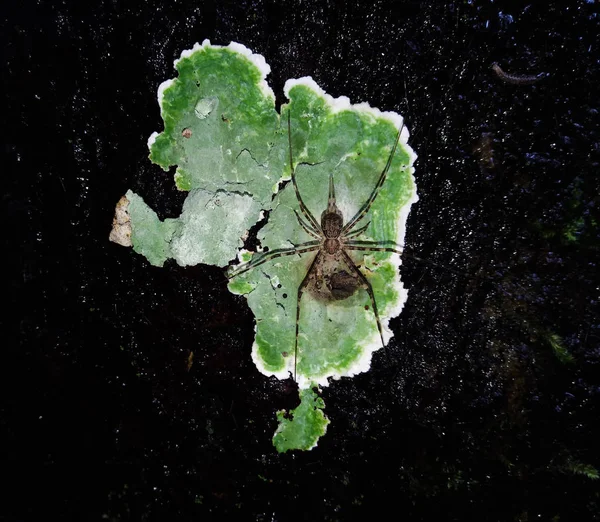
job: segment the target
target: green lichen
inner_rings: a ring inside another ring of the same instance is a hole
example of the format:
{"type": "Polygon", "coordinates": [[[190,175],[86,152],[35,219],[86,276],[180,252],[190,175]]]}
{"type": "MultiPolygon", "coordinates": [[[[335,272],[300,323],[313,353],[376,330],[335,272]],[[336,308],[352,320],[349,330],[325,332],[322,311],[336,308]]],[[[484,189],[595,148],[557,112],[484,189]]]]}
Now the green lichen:
{"type": "MultiPolygon", "coordinates": [[[[149,139],[150,159],[166,171],[176,165],[175,182],[179,189],[189,192],[180,217],[162,221],[135,194],[128,192],[134,250],[146,256],[151,264],[160,266],[170,257],[182,265],[204,263],[223,267],[237,256],[241,263],[249,261],[253,254],[240,250],[247,230],[257,223],[265,211],[269,211],[268,221],[256,234],[263,251],[291,247],[314,239],[300,226],[294,212],[302,213],[292,183],[288,183],[291,173],[288,136],[291,136],[293,158],[298,186],[306,205],[318,221],[326,207],[330,172],[334,178],[337,203],[347,223],[370,197],[392,151],[401,122],[400,116],[371,109],[367,104],[351,105],[346,98],[332,99],[309,78],[288,81],[285,91],[289,101],[277,114],[273,95],[264,80],[269,69],[263,59],[237,44],[221,47],[205,42],[184,53],[176,63],[179,78],[163,83],[158,92],[165,129],[149,139]]],[[[302,404],[288,416],[279,411],[280,425],[273,440],[278,451],[313,448],[328,422],[322,411],[324,404],[311,387],[328,384],[328,380],[368,370],[372,352],[382,347],[369,294],[361,288],[349,297],[328,303],[306,291],[301,300],[297,353],[294,353],[298,289],[316,253],[311,253],[275,258],[230,280],[229,290],[246,296],[257,322],[252,358],[261,372],[286,379],[296,368],[302,404]]],[[[404,128],[384,185],[359,227],[368,226],[357,240],[402,244],[407,211],[416,198],[412,164],[415,156],[406,143],[408,134],[404,128]]],[[[406,294],[398,276],[399,256],[389,252],[348,252],[372,287],[387,341],[392,335],[387,322],[400,313],[406,294]]]]}
{"type": "Polygon", "coordinates": [[[279,118],[272,93],[264,84],[264,77],[256,62],[240,52],[241,46],[226,47],[212,46],[207,41],[201,46],[196,46],[192,52],[186,53],[175,63],[179,78],[161,85],[161,110],[164,122],[164,131],[155,137],[150,147],[150,159],[166,170],[177,164],[177,184],[180,189],[230,190],[249,194],[264,206],[268,206],[282,172],[282,157],[271,152],[278,141],[279,118]]]}
{"type": "Polygon", "coordinates": [[[225,191],[217,192],[196,189],[191,191],[184,204],[182,212],[178,219],[170,218],[161,221],[153,210],[147,206],[141,197],[131,191],[126,194],[129,202],[128,210],[132,225],[132,240],[134,251],[145,256],[150,264],[162,267],[167,259],[174,258],[181,265],[209,264],[223,267],[243,244],[240,238],[240,229],[246,230],[256,223],[252,217],[260,213],[260,204],[250,196],[225,191]]]}
{"type": "MultiPolygon", "coordinates": [[[[290,111],[293,156],[300,193],[309,210],[319,219],[327,204],[329,175],[333,171],[338,203],[347,221],[354,215],[371,194],[390,154],[398,131],[391,121],[363,108],[349,105],[341,110],[318,88],[307,82],[293,85],[287,90],[291,102],[282,108],[282,120],[286,121],[290,111]]],[[[313,381],[326,386],[327,378],[353,374],[366,369],[373,350],[380,348],[381,344],[369,296],[365,290],[359,290],[352,296],[339,301],[326,303],[306,293],[302,296],[297,359],[297,379],[302,387],[313,381]]],[[[258,322],[253,352],[254,360],[264,372],[284,377],[293,372],[297,291],[315,255],[310,253],[277,258],[236,277],[228,286],[232,292],[245,294],[258,322]]],[[[386,182],[361,226],[370,223],[360,240],[401,242],[407,206],[414,200],[415,190],[411,166],[411,150],[402,145],[396,152],[386,182]]],[[[390,318],[398,313],[405,296],[397,271],[399,260],[395,254],[380,252],[355,252],[350,254],[372,285],[380,316],[385,327],[390,318]]],[[[269,250],[291,247],[313,239],[299,225],[294,213],[301,211],[291,182],[276,195],[269,221],[257,236],[269,250]]]]}
{"type": "Polygon", "coordinates": [[[168,219],[161,221],[156,214],[143,200],[143,199],[131,191],[128,191],[126,195],[129,202],[128,207],[128,212],[131,218],[132,228],[131,240],[133,245],[134,251],[146,257],[151,264],[157,266],[163,266],[164,262],[171,256],[170,243],[174,235],[180,230],[181,226],[178,220],[174,219],[168,219]]]}
{"type": "Polygon", "coordinates": [[[173,258],[181,265],[209,264],[224,267],[232,260],[243,245],[241,238],[260,218],[261,210],[270,210],[273,196],[282,175],[285,151],[273,94],[263,80],[269,69],[263,59],[236,44],[226,47],[212,46],[207,41],[184,54],[176,63],[179,77],[161,84],[159,98],[165,130],[150,137],[150,160],[167,170],[176,165],[175,182],[178,189],[190,192],[176,226],[177,231],[166,242],[159,255],[154,253],[159,245],[146,245],[141,238],[135,251],[142,253],[152,252],[148,259],[151,264],[161,266],[167,258],[173,258]]]}
{"type": "Polygon", "coordinates": [[[327,426],[330,422],[323,413],[324,401],[318,396],[316,387],[310,387],[300,391],[300,405],[289,413],[283,410],[276,413],[279,425],[273,438],[273,443],[278,452],[282,453],[291,450],[309,450],[316,446],[319,438],[325,434],[327,426]]]}
{"type": "Polygon", "coordinates": [[[247,231],[255,222],[254,216],[258,216],[260,212],[260,204],[253,198],[248,195],[224,191],[218,191],[214,192],[200,189],[196,189],[191,191],[185,202],[179,219],[181,226],[179,233],[175,235],[171,242],[171,249],[172,255],[181,265],[195,265],[200,263],[221,266],[226,266],[226,260],[230,260],[232,255],[242,244],[240,237],[240,228],[247,231]]]}

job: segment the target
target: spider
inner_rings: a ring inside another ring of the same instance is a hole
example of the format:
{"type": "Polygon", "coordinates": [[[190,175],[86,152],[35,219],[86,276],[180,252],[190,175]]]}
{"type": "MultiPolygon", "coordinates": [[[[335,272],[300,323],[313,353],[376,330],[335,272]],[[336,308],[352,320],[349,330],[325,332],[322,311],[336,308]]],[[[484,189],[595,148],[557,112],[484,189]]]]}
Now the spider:
{"type": "Polygon", "coordinates": [[[368,294],[382,345],[385,346],[382,326],[372,286],[349,255],[347,251],[389,252],[401,255],[404,250],[393,241],[376,242],[372,241],[359,241],[355,239],[367,229],[370,222],[357,228],[360,222],[365,218],[385,181],[399,142],[403,126],[398,131],[389,156],[373,190],[368,198],[352,218],[346,222],[342,213],[336,204],[335,187],[332,171],[329,175],[329,186],[327,206],[321,215],[320,223],[314,216],[305,204],[298,187],[293,160],[290,113],[288,111],[288,136],[291,179],[302,216],[294,209],[298,222],[304,231],[315,239],[295,245],[291,248],[280,248],[269,251],[236,268],[230,268],[226,277],[231,279],[269,261],[285,256],[298,255],[317,251],[297,291],[296,304],[294,359],[294,381],[298,381],[296,373],[298,350],[298,340],[301,309],[300,305],[303,293],[308,290],[315,298],[330,302],[347,298],[360,288],[365,289],[368,294]]]}

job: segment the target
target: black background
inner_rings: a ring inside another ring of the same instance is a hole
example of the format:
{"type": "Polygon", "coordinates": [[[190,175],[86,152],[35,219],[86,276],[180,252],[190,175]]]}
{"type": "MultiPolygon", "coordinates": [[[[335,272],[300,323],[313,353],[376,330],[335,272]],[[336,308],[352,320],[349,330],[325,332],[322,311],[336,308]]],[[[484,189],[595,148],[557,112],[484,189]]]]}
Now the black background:
{"type": "Polygon", "coordinates": [[[597,451],[600,382],[598,240],[599,4],[589,1],[527,3],[495,1],[413,2],[126,1],[38,2],[4,2],[0,8],[4,126],[2,173],[2,245],[5,280],[2,317],[1,420],[3,485],[0,520],[362,520],[382,514],[397,520],[597,520],[599,484],[584,473],[600,466],[597,451]],[[222,46],[234,40],[263,55],[273,70],[268,80],[281,104],[285,79],[311,75],[327,93],[404,114],[418,158],[415,173],[420,199],[408,217],[407,250],[430,264],[406,256],[400,273],[411,293],[403,313],[391,323],[395,334],[386,356],[377,352],[370,372],[333,383],[322,391],[331,425],[316,450],[278,455],[272,445],[276,409],[295,407],[295,384],[261,376],[250,361],[254,321],[244,299],[228,293],[223,271],[207,266],[154,268],[131,250],[107,242],[115,204],[129,187],[141,194],[162,218],[178,216],[184,196],[175,190],[171,175],[148,161],[147,136],[162,129],[156,95],[159,83],[174,76],[173,59],[205,37],[222,46]],[[546,74],[534,85],[507,84],[490,69],[494,61],[511,74],[546,74]],[[553,337],[573,356],[573,363],[562,362],[552,348],[553,337]]]}

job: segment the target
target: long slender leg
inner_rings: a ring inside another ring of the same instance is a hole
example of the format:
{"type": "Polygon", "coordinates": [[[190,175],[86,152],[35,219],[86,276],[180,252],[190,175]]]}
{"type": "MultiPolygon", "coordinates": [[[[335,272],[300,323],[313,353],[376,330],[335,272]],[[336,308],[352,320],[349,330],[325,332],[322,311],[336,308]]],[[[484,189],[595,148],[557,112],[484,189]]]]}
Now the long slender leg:
{"type": "Polygon", "coordinates": [[[294,381],[297,381],[296,376],[298,345],[299,326],[300,314],[300,307],[301,299],[304,289],[308,282],[308,279],[316,264],[321,255],[321,250],[316,255],[311,264],[304,278],[298,288],[297,297],[297,310],[296,317],[295,336],[294,359],[294,381]]]}
{"type": "Polygon", "coordinates": [[[367,229],[371,222],[369,221],[365,226],[361,227],[350,232],[344,236],[344,239],[348,239],[353,238],[358,236],[362,233],[367,229]]]}
{"type": "Polygon", "coordinates": [[[305,217],[309,222],[317,231],[321,232],[321,228],[319,224],[304,203],[300,194],[295,175],[295,170],[293,164],[292,150],[291,131],[291,127],[290,114],[291,112],[288,108],[288,130],[289,152],[289,157],[292,181],[299,204],[300,208],[302,212],[305,217]]]}
{"type": "Polygon", "coordinates": [[[402,255],[405,253],[402,247],[394,242],[390,241],[375,242],[369,241],[349,241],[344,243],[344,247],[348,250],[378,251],[385,252],[390,252],[402,255]],[[392,246],[385,246],[383,245],[394,245],[392,246]]]}
{"type": "Polygon", "coordinates": [[[261,256],[246,263],[238,268],[231,271],[227,274],[227,278],[231,279],[249,270],[275,258],[280,257],[304,253],[320,249],[320,241],[311,241],[301,244],[296,247],[287,249],[277,249],[268,252],[261,256]]]}
{"type": "Polygon", "coordinates": [[[312,228],[312,226],[307,223],[304,222],[296,210],[294,208],[294,212],[296,216],[299,223],[306,232],[313,237],[318,238],[316,239],[321,239],[317,231],[312,228]]]}
{"type": "Polygon", "coordinates": [[[369,296],[371,301],[372,307],[376,320],[378,329],[383,347],[385,348],[385,342],[383,336],[383,331],[374,295],[373,290],[371,285],[367,279],[364,275],[354,263],[353,261],[344,249],[341,249],[342,254],[346,263],[348,267],[352,269],[362,282],[369,296]]]}
{"type": "Polygon", "coordinates": [[[391,152],[388,158],[386,165],[381,174],[376,185],[369,198],[363,205],[352,219],[346,224],[342,230],[342,235],[344,235],[355,226],[355,224],[365,216],[379,192],[384,183],[386,178],[398,145],[403,126],[398,132],[391,152]]]}

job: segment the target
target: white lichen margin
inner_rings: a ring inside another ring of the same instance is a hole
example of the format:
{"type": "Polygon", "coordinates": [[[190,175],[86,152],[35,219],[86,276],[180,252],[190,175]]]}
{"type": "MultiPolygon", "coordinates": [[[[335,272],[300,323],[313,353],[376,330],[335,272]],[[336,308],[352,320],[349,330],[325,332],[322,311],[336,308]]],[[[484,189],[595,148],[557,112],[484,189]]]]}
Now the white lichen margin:
{"type": "Polygon", "coordinates": [[[270,75],[271,69],[262,55],[254,53],[244,45],[236,42],[232,42],[227,46],[212,45],[207,38],[200,44],[196,42],[192,48],[188,50],[184,50],[181,54],[180,58],[174,61],[175,68],[180,60],[190,57],[194,52],[201,52],[207,48],[218,49],[228,49],[245,57],[254,64],[261,74],[261,81],[259,87],[265,96],[275,99],[274,93],[266,81],[266,76],[270,75]]]}

